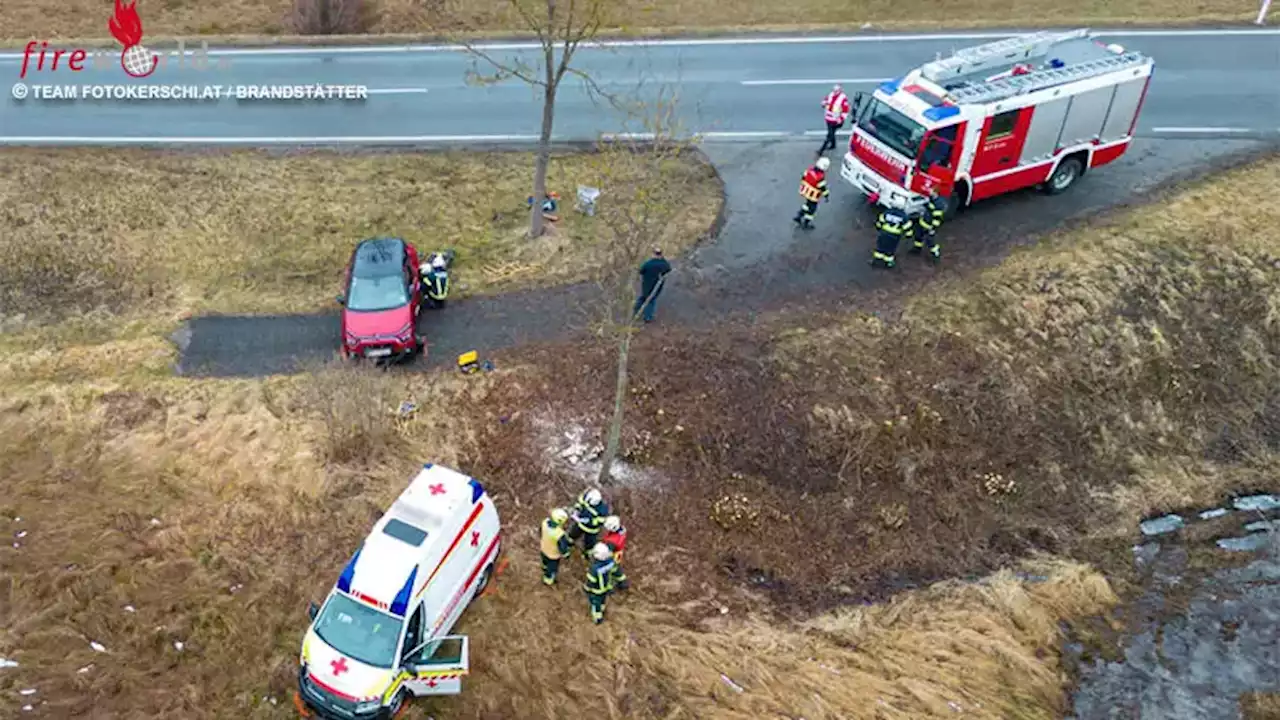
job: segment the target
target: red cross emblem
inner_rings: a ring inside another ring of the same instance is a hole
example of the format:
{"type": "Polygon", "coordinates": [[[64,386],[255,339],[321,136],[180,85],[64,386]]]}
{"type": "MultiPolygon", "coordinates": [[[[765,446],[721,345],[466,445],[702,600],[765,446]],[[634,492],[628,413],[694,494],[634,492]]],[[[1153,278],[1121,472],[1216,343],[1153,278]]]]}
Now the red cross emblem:
{"type": "Polygon", "coordinates": [[[345,658],[340,658],[330,662],[334,675],[337,676],[346,671],[349,670],[345,658]]]}
{"type": "Polygon", "coordinates": [[[433,688],[437,686],[437,680],[434,678],[430,678],[427,683],[428,687],[429,687],[433,688]]]}
{"type": "Polygon", "coordinates": [[[441,482],[441,484],[434,484],[430,486],[430,491],[433,496],[435,495],[444,494],[446,491],[444,486],[441,482]]]}
{"type": "Polygon", "coordinates": [[[480,531],[473,531],[471,535],[471,547],[478,547],[480,538],[480,531]]]}

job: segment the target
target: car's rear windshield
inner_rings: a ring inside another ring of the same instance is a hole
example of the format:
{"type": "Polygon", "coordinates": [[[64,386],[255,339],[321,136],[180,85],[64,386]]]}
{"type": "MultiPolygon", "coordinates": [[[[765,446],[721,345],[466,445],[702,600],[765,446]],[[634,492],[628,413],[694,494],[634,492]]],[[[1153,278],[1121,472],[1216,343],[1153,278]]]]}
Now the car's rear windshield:
{"type": "Polygon", "coordinates": [[[315,621],[314,629],[322,640],[340,653],[367,665],[383,668],[394,668],[403,620],[358,602],[336,591],[315,621]]]}
{"type": "Polygon", "coordinates": [[[352,278],[346,306],[350,310],[360,312],[372,312],[388,310],[403,306],[409,303],[408,289],[402,276],[397,274],[369,277],[362,277],[357,275],[352,278]]]}

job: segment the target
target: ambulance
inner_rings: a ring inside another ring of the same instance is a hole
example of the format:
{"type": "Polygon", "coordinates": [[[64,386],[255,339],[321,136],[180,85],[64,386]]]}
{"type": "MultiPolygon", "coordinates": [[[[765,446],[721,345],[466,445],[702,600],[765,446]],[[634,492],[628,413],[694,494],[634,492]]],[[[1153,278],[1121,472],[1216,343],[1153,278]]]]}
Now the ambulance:
{"type": "Polygon", "coordinates": [[[872,94],[858,93],[849,147],[840,175],[875,204],[918,213],[932,191],[948,199],[948,216],[976,201],[1038,185],[1052,195],[1065,191],[1087,172],[1120,158],[1130,146],[1155,65],[1151,57],[1098,41],[1086,28],[1067,32],[1049,31],[1011,38],[963,50],[925,64],[902,77],[882,84],[872,94]]]}
{"type": "Polygon", "coordinates": [[[501,524],[492,499],[476,479],[440,465],[427,463],[376,524],[346,565],[323,604],[309,606],[311,621],[301,648],[295,705],[302,716],[342,720],[387,720],[398,715],[412,696],[458,694],[469,669],[469,638],[449,634],[462,612],[490,583],[501,548],[501,524]]]}

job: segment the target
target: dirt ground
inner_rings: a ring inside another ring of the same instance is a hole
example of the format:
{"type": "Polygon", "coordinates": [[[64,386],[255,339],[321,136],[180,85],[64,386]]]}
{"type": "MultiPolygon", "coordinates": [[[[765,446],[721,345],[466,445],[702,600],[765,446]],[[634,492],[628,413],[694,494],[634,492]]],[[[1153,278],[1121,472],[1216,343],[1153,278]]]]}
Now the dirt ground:
{"type": "MultiPolygon", "coordinates": [[[[613,184],[626,182],[590,152],[555,156],[547,183],[566,203],[552,232],[534,242],[525,238],[532,155],[524,153],[290,154],[16,149],[7,151],[0,173],[0,253],[10,260],[0,266],[0,308],[8,315],[53,318],[102,311],[135,315],[158,314],[171,318],[194,313],[266,313],[331,309],[351,250],[360,238],[401,235],[424,253],[452,246],[458,253],[457,269],[467,276],[455,293],[460,296],[582,280],[591,276],[605,249],[606,235],[571,207],[578,185],[599,186],[605,173],[613,184]]],[[[689,188],[687,208],[677,213],[663,242],[677,252],[697,240],[714,221],[719,203],[714,171],[692,154],[666,164],[664,182],[689,188]]],[[[624,169],[647,173],[654,168],[638,165],[624,169]]]]}
{"type": "MultiPolygon", "coordinates": [[[[801,0],[791,3],[739,0],[711,3],[689,0],[619,0],[607,3],[606,32],[638,33],[768,29],[860,29],[867,23],[879,29],[980,26],[1029,26],[1083,24],[1099,25],[1234,22],[1254,19],[1257,3],[1217,0],[1160,2],[1145,0],[1118,3],[1099,0],[1052,4],[1023,0],[995,3],[988,0],[950,0],[943,11],[931,0],[831,2],[824,0],[801,0]]],[[[175,0],[143,0],[137,5],[148,37],[189,37],[201,35],[278,35],[295,33],[291,0],[219,0],[205,4],[175,0]]],[[[493,34],[529,32],[517,18],[510,0],[437,0],[426,4],[412,0],[380,0],[369,7],[367,32],[408,34],[471,31],[493,34]]],[[[31,39],[110,38],[105,25],[111,6],[88,0],[73,0],[36,4],[5,0],[0,9],[6,20],[3,34],[12,42],[24,43],[31,39]]],[[[537,6],[537,0],[519,0],[520,6],[537,6]]]]}
{"type": "Polygon", "coordinates": [[[610,623],[594,629],[574,583],[548,591],[537,582],[535,526],[548,507],[572,497],[590,473],[590,446],[609,398],[610,357],[587,344],[528,347],[498,357],[498,371],[477,376],[340,369],[259,380],[194,380],[170,376],[174,349],[145,326],[104,341],[82,335],[52,353],[0,347],[0,476],[10,478],[0,514],[13,533],[0,580],[0,656],[18,665],[0,668],[6,713],[29,703],[32,717],[286,717],[307,600],[320,598],[363,533],[424,459],[455,465],[484,479],[508,524],[509,565],[462,625],[474,640],[474,670],[461,697],[418,704],[416,717],[536,718],[589,702],[609,718],[906,718],[981,716],[1059,719],[1067,709],[1060,623],[1106,612],[1119,600],[1115,587],[1081,560],[1108,570],[1133,543],[1137,521],[1157,512],[1212,505],[1237,492],[1276,490],[1280,268],[1279,208],[1270,199],[1280,162],[1270,159],[1160,199],[1159,214],[1139,208],[1045,240],[977,276],[956,277],[881,313],[772,318],[705,331],[649,327],[637,343],[625,465],[608,491],[633,535],[627,568],[636,588],[610,602],[610,623]],[[399,419],[392,411],[407,398],[433,410],[399,419]]]}

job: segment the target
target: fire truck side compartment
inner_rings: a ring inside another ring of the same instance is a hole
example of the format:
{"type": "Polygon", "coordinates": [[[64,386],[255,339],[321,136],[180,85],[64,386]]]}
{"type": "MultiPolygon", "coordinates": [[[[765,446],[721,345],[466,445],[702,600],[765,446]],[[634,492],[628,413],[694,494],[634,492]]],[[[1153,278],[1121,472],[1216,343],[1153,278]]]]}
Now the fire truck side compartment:
{"type": "Polygon", "coordinates": [[[1059,98],[1035,106],[1034,112],[1020,159],[1019,164],[1028,164],[1046,161],[1053,157],[1067,114],[1070,98],[1059,98]]]}
{"type": "Polygon", "coordinates": [[[1138,108],[1146,85],[1147,77],[1143,76],[1116,86],[1111,108],[1102,130],[1100,139],[1103,143],[1119,140],[1127,136],[1138,108]]]}
{"type": "Polygon", "coordinates": [[[1106,117],[1107,109],[1114,93],[1114,86],[1108,86],[1076,95],[1071,98],[1058,146],[1068,147],[1091,142],[1099,137],[1106,117]]]}

